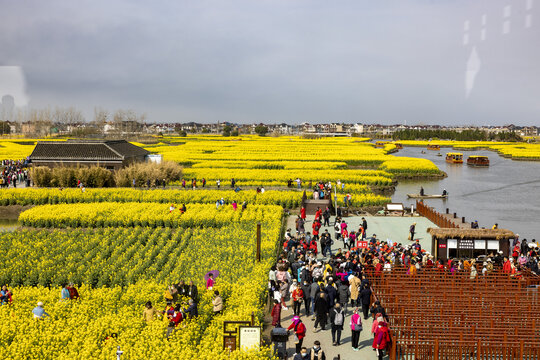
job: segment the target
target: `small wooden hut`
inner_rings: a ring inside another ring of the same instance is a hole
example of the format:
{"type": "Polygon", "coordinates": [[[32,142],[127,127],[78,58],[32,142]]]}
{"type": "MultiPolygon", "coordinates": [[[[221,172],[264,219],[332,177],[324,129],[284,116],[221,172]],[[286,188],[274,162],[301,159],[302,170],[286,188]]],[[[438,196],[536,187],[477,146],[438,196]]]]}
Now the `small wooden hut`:
{"type": "Polygon", "coordinates": [[[512,231],[504,229],[471,229],[449,228],[428,228],[427,232],[432,236],[432,248],[435,258],[439,258],[446,261],[450,258],[476,258],[479,256],[502,251],[504,256],[508,256],[510,251],[510,241],[514,239],[515,235],[512,231]]]}

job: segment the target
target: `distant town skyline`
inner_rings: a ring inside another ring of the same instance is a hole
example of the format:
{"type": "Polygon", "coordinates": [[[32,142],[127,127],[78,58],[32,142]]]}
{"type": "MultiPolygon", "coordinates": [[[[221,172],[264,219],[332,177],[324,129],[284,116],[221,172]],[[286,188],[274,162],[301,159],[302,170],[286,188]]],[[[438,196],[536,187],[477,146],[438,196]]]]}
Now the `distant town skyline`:
{"type": "Polygon", "coordinates": [[[79,110],[87,121],[93,120],[95,107],[105,109],[112,113],[121,108],[145,115],[148,123],[217,123],[315,124],[344,123],[467,126],[540,125],[540,47],[540,1],[466,0],[391,0],[383,2],[346,0],[341,2],[309,1],[207,1],[149,2],[120,0],[112,3],[100,0],[71,3],[59,0],[44,2],[31,0],[23,2],[6,2],[0,15],[0,99],[11,94],[9,106],[26,109],[72,107],[79,110]]]}

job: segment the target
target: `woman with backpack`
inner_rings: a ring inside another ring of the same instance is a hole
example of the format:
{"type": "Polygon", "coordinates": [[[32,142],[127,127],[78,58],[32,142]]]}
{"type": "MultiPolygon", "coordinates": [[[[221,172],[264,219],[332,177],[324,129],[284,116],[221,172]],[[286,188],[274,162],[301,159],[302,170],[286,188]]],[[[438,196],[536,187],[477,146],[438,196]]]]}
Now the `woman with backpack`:
{"type": "Polygon", "coordinates": [[[355,308],[352,316],[350,322],[351,329],[352,349],[355,351],[359,351],[358,346],[361,330],[362,332],[362,322],[360,314],[358,312],[358,308],[355,308]]]}
{"type": "Polygon", "coordinates": [[[341,338],[341,333],[343,329],[344,320],[345,316],[340,304],[338,302],[330,312],[331,329],[333,345],[339,347],[341,338]]]}

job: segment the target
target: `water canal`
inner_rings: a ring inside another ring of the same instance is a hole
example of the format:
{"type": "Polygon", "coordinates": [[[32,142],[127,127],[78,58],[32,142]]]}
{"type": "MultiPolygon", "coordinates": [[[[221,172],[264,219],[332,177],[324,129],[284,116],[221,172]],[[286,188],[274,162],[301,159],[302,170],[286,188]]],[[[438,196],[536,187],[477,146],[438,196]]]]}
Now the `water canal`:
{"type": "Polygon", "coordinates": [[[427,194],[441,194],[444,188],[449,192],[448,200],[432,199],[423,201],[443,213],[446,208],[469,221],[478,220],[480,227],[491,227],[494,223],[498,223],[500,228],[512,230],[528,240],[540,238],[540,162],[534,161],[516,161],[501,157],[497,153],[490,151],[461,151],[464,155],[464,164],[450,164],[445,161],[445,153],[453,150],[449,148],[441,148],[442,157],[437,156],[438,151],[429,151],[419,147],[406,147],[393,155],[400,156],[426,158],[432,160],[439,168],[447,173],[448,177],[441,180],[404,180],[400,181],[392,198],[393,202],[401,202],[408,206],[415,203],[414,199],[407,199],[407,193],[418,193],[421,185],[427,194]],[[487,168],[473,167],[466,165],[466,158],[470,155],[484,155],[489,157],[491,165],[487,168]],[[422,154],[423,149],[426,153],[422,154]]]}

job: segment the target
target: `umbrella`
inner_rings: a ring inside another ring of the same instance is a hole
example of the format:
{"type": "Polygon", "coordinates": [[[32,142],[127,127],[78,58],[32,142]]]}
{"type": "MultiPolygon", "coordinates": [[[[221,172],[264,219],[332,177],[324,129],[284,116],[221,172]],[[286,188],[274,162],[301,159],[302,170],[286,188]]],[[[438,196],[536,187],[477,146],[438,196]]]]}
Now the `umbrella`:
{"type": "Polygon", "coordinates": [[[206,282],[209,279],[210,275],[211,274],[212,274],[214,279],[216,279],[219,275],[219,271],[217,270],[212,270],[210,271],[204,275],[204,278],[206,282]]]}

